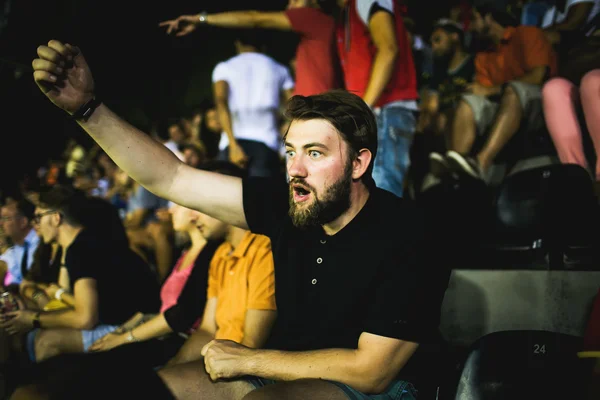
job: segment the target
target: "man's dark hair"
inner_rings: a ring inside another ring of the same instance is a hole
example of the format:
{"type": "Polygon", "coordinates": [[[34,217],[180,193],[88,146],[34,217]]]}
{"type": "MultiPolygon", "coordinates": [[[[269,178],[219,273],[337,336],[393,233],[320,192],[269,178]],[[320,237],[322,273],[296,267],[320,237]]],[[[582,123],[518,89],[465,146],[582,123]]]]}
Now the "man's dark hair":
{"type": "Polygon", "coordinates": [[[477,12],[479,12],[483,18],[484,17],[489,14],[490,14],[494,20],[503,26],[518,26],[520,23],[520,19],[516,11],[516,7],[512,6],[507,0],[475,0],[473,6],[477,12]]]}
{"type": "Polygon", "coordinates": [[[457,34],[460,45],[464,47],[464,31],[460,24],[448,19],[443,19],[436,22],[433,26],[432,32],[438,29],[442,30],[449,34],[457,34]]]}
{"type": "Polygon", "coordinates": [[[296,95],[292,97],[288,103],[285,114],[290,121],[301,120],[323,119],[329,122],[341,135],[343,139],[350,147],[350,160],[355,159],[361,149],[368,149],[373,155],[369,166],[363,177],[363,182],[369,186],[373,186],[372,172],[377,150],[377,126],[374,114],[361,97],[344,90],[332,90],[321,94],[309,96],[296,95]]]}
{"type": "Polygon", "coordinates": [[[18,214],[26,218],[30,221],[34,218],[35,205],[25,197],[21,195],[13,199],[13,204],[14,204],[18,214]]]}
{"type": "Polygon", "coordinates": [[[40,193],[39,200],[40,207],[58,211],[67,223],[73,226],[82,227],[110,240],[116,246],[128,246],[129,243],[123,223],[115,206],[102,198],[85,195],[85,192],[68,185],[56,185],[40,193]]]}
{"type": "Polygon", "coordinates": [[[68,185],[55,185],[40,192],[39,199],[39,203],[40,207],[59,212],[68,224],[75,226],[84,226],[84,213],[89,212],[87,208],[87,198],[84,192],[68,185]]]}

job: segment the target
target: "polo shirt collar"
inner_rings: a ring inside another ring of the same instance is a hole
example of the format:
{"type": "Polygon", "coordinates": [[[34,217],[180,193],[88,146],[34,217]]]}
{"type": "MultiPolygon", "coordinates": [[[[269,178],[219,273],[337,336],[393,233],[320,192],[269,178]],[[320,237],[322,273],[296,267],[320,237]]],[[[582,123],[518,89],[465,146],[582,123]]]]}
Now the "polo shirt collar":
{"type": "Polygon", "coordinates": [[[331,236],[326,235],[326,234],[322,227],[318,227],[319,233],[319,237],[331,243],[349,243],[353,240],[360,237],[366,230],[365,228],[370,224],[377,209],[376,204],[377,203],[376,198],[378,189],[370,189],[369,197],[365,204],[355,217],[343,228],[338,232],[331,236]]]}

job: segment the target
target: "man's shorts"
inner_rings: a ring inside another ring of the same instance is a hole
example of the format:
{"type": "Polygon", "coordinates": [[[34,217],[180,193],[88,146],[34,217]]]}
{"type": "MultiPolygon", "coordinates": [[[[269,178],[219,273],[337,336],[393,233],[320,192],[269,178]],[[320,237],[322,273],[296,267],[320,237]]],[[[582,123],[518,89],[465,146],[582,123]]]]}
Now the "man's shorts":
{"type": "MultiPolygon", "coordinates": [[[[332,384],[340,388],[346,395],[349,400],[415,400],[417,397],[417,392],[411,383],[401,380],[397,380],[392,382],[384,392],[374,395],[369,395],[361,392],[343,383],[332,381],[328,381],[332,384]]],[[[277,383],[277,381],[255,377],[251,377],[246,380],[257,389],[273,384],[277,383]]]]}
{"type": "MultiPolygon", "coordinates": [[[[92,344],[106,335],[112,332],[118,328],[118,326],[112,325],[97,325],[94,329],[90,330],[81,330],[82,337],[82,341],[84,352],[87,353],[92,344]]],[[[32,362],[36,362],[35,351],[35,338],[39,329],[34,329],[27,334],[26,344],[29,357],[32,362]]]]}
{"type": "MultiPolygon", "coordinates": [[[[505,85],[505,88],[509,86],[514,90],[520,102],[522,113],[520,132],[531,132],[536,131],[542,128],[544,123],[541,98],[541,86],[517,81],[511,81],[505,85]]],[[[495,101],[489,97],[471,94],[466,94],[461,97],[472,109],[478,135],[483,135],[487,134],[493,123],[500,106],[499,101],[495,101]]]]}

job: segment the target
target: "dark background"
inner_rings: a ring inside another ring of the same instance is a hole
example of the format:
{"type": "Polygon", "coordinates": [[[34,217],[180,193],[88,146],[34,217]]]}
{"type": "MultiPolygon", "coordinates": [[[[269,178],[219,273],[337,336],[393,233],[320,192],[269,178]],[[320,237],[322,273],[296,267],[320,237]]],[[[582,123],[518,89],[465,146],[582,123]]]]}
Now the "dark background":
{"type": "MultiPolygon", "coordinates": [[[[0,160],[0,189],[10,187],[25,174],[32,174],[49,159],[58,157],[68,137],[76,137],[84,146],[90,141],[86,134],[59,109],[46,100],[32,80],[31,62],[36,56],[36,47],[55,38],[79,46],[92,69],[98,94],[106,104],[133,124],[145,130],[149,129],[151,123],[173,116],[177,116],[210,95],[211,72],[216,64],[234,54],[233,42],[237,32],[225,29],[203,27],[187,37],[177,38],[165,35],[165,29],[157,27],[159,21],[202,11],[213,12],[250,8],[260,10],[283,10],[288,0],[254,0],[250,2],[221,1],[216,2],[181,0],[162,1],[112,0],[95,1],[85,0],[0,0],[0,15],[4,9],[4,24],[0,24],[0,133],[2,139],[2,156],[0,160]]],[[[292,34],[275,32],[268,36],[267,52],[280,62],[287,64],[293,56],[297,38],[292,34]]],[[[408,1],[409,13],[417,21],[418,27],[427,27],[429,21],[442,15],[446,11],[428,1],[408,1]]]]}

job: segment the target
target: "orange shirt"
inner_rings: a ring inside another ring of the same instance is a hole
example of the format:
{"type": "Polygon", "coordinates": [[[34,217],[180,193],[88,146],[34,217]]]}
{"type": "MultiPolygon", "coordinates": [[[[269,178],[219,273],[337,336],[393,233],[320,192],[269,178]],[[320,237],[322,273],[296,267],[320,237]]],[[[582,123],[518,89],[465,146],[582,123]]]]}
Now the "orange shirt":
{"type": "Polygon", "coordinates": [[[476,82],[488,87],[501,85],[510,81],[517,80],[535,67],[546,66],[550,67],[550,76],[554,76],[557,70],[556,55],[541,29],[533,26],[519,26],[515,27],[506,27],[502,41],[493,50],[477,53],[475,58],[476,82]]]}
{"type": "Polygon", "coordinates": [[[239,343],[243,340],[245,318],[247,309],[264,310],[276,310],[274,265],[270,239],[265,236],[247,232],[235,250],[227,241],[221,244],[214,254],[210,265],[207,298],[217,298],[216,320],[217,326],[216,339],[229,339],[239,343]]]}

